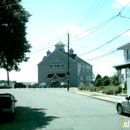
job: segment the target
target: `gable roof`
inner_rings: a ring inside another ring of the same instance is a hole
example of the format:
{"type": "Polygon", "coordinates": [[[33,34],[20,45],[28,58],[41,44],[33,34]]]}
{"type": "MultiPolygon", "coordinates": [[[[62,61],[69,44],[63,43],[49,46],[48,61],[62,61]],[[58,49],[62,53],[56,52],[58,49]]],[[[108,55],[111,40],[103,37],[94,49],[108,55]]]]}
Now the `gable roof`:
{"type": "MultiPolygon", "coordinates": [[[[71,54],[69,55],[72,60],[76,62],[76,63],[87,64],[93,66],[79,57],[78,58],[77,54],[71,54]]],[[[58,51],[63,54],[67,57],[68,56],[68,52],[64,52],[58,49],[54,50],[50,55],[47,56],[44,56],[42,60],[38,65],[40,64],[47,58],[51,55],[54,54],[55,51],[58,51]]]]}
{"type": "MultiPolygon", "coordinates": [[[[79,57],[78,58],[77,54],[72,54],[68,56],[70,56],[70,58],[71,58],[77,62],[80,63],[85,64],[89,64],[90,66],[90,64],[79,57]]],[[[66,55],[68,55],[68,52],[61,52],[64,53],[66,55]]]]}
{"type": "Polygon", "coordinates": [[[130,40],[128,43],[118,48],[117,49],[117,50],[121,50],[130,49],[130,40]]]}
{"type": "Polygon", "coordinates": [[[66,76],[66,73],[63,73],[59,74],[48,74],[47,78],[53,78],[55,76],[59,77],[57,78],[62,78],[66,76]]]}

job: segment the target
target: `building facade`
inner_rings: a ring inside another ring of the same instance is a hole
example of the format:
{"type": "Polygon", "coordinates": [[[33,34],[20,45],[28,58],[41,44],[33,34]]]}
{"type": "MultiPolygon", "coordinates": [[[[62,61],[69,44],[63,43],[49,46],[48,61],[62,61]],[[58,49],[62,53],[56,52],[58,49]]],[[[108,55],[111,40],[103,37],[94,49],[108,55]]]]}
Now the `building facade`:
{"type": "MultiPolygon", "coordinates": [[[[38,64],[38,82],[39,84],[44,82],[47,83],[48,87],[52,82],[53,81],[59,81],[59,83],[64,82],[68,82],[68,52],[65,52],[64,46],[65,46],[62,42],[58,42],[55,46],[55,50],[53,52],[47,51],[47,55],[43,57],[42,61],[38,64]]],[[[82,82],[86,84],[90,83],[92,80],[93,73],[92,69],[92,65],[91,65],[77,56],[77,54],[74,54],[74,50],[72,49],[70,49],[69,52],[69,68],[70,76],[69,74],[70,86],[72,87],[76,87],[82,82]]]]}
{"type": "Polygon", "coordinates": [[[119,83],[123,82],[121,81],[121,77],[122,78],[126,79],[127,77],[127,73],[129,72],[130,68],[130,42],[128,42],[128,43],[116,49],[119,50],[123,50],[124,58],[124,63],[122,63],[119,65],[113,67],[116,68],[118,76],[119,76],[119,83]],[[123,74],[122,75],[122,70],[125,70],[125,73],[123,74]]]}

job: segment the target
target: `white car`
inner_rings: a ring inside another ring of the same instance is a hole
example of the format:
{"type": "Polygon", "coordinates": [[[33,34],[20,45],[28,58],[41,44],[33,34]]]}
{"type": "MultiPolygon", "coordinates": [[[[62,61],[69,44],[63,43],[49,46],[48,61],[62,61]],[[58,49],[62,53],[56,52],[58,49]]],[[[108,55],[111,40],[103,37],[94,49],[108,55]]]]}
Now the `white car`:
{"type": "Polygon", "coordinates": [[[125,113],[129,113],[130,115],[130,96],[128,97],[125,98],[125,99],[117,101],[116,105],[116,109],[118,113],[118,114],[122,115],[121,114],[125,113]]]}

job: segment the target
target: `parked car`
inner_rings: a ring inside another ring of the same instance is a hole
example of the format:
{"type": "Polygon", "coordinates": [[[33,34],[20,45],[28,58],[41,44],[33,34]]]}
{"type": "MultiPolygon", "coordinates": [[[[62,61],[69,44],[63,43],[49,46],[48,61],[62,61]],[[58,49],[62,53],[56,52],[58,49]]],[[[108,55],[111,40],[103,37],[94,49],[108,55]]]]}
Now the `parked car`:
{"type": "Polygon", "coordinates": [[[9,87],[7,83],[0,83],[0,89],[5,88],[11,88],[10,85],[9,87]]]}
{"type": "Polygon", "coordinates": [[[26,88],[26,85],[22,83],[15,83],[14,88],[26,88]]]}
{"type": "Polygon", "coordinates": [[[10,114],[11,119],[14,119],[15,117],[16,108],[16,104],[17,100],[15,98],[13,94],[9,93],[0,93],[0,112],[1,116],[3,114],[8,114],[7,118],[10,114]]]}
{"type": "Polygon", "coordinates": [[[29,85],[28,83],[28,88],[38,88],[40,86],[36,83],[30,83],[29,85]]]}
{"type": "Polygon", "coordinates": [[[47,86],[47,84],[45,83],[41,83],[39,86],[39,88],[46,88],[47,86]]]}
{"type": "Polygon", "coordinates": [[[53,81],[50,86],[51,87],[55,87],[53,88],[58,87],[60,86],[60,83],[57,81],[53,81]]]}
{"type": "Polygon", "coordinates": [[[125,99],[117,101],[116,105],[116,109],[119,115],[120,113],[120,115],[124,113],[129,113],[130,115],[130,95],[128,98],[128,95],[125,99]]]}
{"type": "Polygon", "coordinates": [[[68,85],[69,84],[65,82],[61,82],[60,87],[67,87],[68,85]]]}

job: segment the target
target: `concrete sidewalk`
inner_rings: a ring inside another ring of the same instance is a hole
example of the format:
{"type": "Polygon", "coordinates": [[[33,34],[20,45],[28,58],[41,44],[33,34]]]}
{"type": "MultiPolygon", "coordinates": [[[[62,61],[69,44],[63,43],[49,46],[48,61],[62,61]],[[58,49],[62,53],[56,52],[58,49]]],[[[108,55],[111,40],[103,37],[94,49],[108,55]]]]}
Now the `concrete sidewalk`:
{"type": "Polygon", "coordinates": [[[119,96],[113,95],[108,95],[101,93],[95,92],[91,92],[84,90],[86,91],[81,90],[83,91],[76,89],[72,89],[72,87],[69,91],[69,92],[78,94],[90,97],[103,100],[115,103],[119,100],[123,99],[127,96],[125,95],[119,95],[121,96],[117,95],[119,96]]]}

